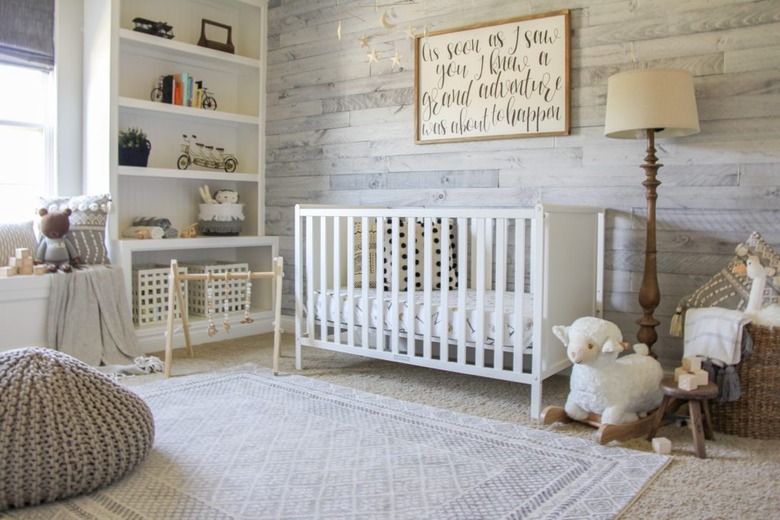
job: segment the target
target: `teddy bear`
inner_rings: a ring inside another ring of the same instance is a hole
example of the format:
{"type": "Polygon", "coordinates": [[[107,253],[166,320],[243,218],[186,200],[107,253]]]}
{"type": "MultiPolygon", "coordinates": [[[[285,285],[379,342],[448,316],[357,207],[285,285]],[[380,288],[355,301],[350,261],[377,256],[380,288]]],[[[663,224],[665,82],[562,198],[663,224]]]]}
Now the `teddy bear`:
{"type": "Polygon", "coordinates": [[[70,229],[70,223],[69,218],[72,212],[69,208],[59,211],[49,211],[44,207],[38,212],[41,217],[40,225],[41,237],[35,256],[36,263],[46,265],[47,271],[52,272],[59,270],[66,272],[70,272],[73,266],[78,266],[81,262],[77,249],[71,240],[66,236],[70,229]]]}
{"type": "Polygon", "coordinates": [[[570,391],[564,408],[568,416],[574,420],[585,421],[590,413],[600,414],[602,424],[621,424],[635,421],[658,407],[663,399],[663,393],[660,384],[663,377],[663,370],[659,362],[649,355],[649,348],[644,344],[633,345],[635,353],[619,356],[629,345],[623,342],[622,334],[616,324],[596,317],[584,317],[576,320],[569,326],[554,326],[553,332],[567,348],[567,355],[573,363],[570,380],[570,391]]]}

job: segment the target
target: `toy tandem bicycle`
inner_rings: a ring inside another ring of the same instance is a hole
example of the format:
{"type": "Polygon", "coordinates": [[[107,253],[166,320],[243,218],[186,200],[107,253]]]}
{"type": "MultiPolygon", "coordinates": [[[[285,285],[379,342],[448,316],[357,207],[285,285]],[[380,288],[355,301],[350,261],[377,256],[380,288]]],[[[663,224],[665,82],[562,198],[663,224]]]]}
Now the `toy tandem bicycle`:
{"type": "MultiPolygon", "coordinates": [[[[188,168],[190,164],[193,164],[207,168],[222,169],[229,173],[235,172],[239,162],[233,154],[225,153],[223,148],[209,146],[196,142],[194,151],[191,145],[191,141],[186,134],[183,134],[184,144],[181,145],[183,154],[177,159],[177,165],[178,169],[183,170],[188,168]]],[[[192,135],[192,139],[197,139],[197,136],[192,135]]]]}

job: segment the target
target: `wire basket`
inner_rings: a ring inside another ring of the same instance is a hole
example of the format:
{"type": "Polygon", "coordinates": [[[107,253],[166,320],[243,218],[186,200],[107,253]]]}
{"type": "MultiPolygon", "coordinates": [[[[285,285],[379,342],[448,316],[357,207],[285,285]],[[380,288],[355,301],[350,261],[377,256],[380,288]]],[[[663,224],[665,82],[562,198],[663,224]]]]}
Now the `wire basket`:
{"type": "MultiPolygon", "coordinates": [[[[247,281],[243,279],[225,281],[213,279],[207,286],[207,281],[190,281],[189,292],[189,314],[194,315],[206,316],[208,311],[207,290],[209,284],[212,290],[215,312],[220,313],[225,312],[225,305],[227,305],[227,312],[244,311],[247,281]]],[[[185,263],[190,273],[210,273],[214,274],[231,273],[246,273],[249,269],[248,263],[209,262],[211,263],[185,263]]]]}
{"type": "MultiPolygon", "coordinates": [[[[168,293],[170,266],[156,265],[142,265],[132,267],[132,311],[134,323],[140,326],[152,325],[167,319],[168,309],[168,293]]],[[[188,292],[187,281],[183,281],[181,285],[185,308],[187,305],[188,292]]],[[[174,299],[174,318],[178,319],[182,316],[174,299]]],[[[187,268],[179,266],[179,274],[187,274],[187,268]]]]}

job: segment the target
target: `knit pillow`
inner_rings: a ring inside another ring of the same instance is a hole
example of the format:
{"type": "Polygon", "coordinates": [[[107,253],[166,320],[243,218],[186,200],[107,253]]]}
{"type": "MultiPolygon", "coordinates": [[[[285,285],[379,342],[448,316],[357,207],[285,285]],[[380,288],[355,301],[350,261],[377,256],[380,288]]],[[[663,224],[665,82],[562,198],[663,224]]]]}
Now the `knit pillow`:
{"type": "MultiPolygon", "coordinates": [[[[432,221],[431,231],[432,235],[431,242],[435,248],[432,252],[433,269],[432,273],[433,289],[441,289],[442,277],[446,280],[450,289],[457,289],[457,254],[456,237],[453,220],[449,220],[449,259],[444,261],[441,249],[441,230],[442,218],[437,218],[432,221]]],[[[417,220],[415,227],[415,265],[413,270],[408,268],[407,262],[408,254],[406,219],[402,218],[399,222],[400,257],[401,263],[400,281],[398,291],[407,290],[408,280],[407,272],[414,272],[415,290],[422,290],[424,282],[424,234],[425,228],[423,220],[417,220]]],[[[387,218],[383,240],[384,262],[384,289],[390,291],[392,286],[392,220],[387,218]]]]}
{"type": "Polygon", "coordinates": [[[105,240],[106,226],[109,209],[110,195],[103,195],[48,198],[40,198],[41,207],[50,211],[70,208],[72,212],[70,219],[71,226],[69,235],[77,249],[83,264],[109,264],[105,240]]]}
{"type": "Polygon", "coordinates": [[[97,490],[123,477],[149,454],[154,439],[154,421],[150,409],[140,397],[83,362],[55,350],[33,347],[0,352],[0,511],[49,502],[97,490]]]}
{"type": "Polygon", "coordinates": [[[0,224],[0,265],[7,265],[10,257],[14,256],[17,248],[28,248],[33,256],[37,247],[33,224],[33,220],[28,222],[9,224],[0,224]]]}
{"type": "MultiPolygon", "coordinates": [[[[354,288],[362,288],[362,262],[363,258],[362,253],[362,219],[355,219],[354,224],[354,248],[353,255],[354,277],[354,288]]],[[[376,221],[370,220],[368,232],[368,245],[369,249],[368,260],[368,279],[370,288],[376,288],[376,249],[377,243],[376,236],[377,232],[376,227],[376,221]]]]}
{"type": "MultiPolygon", "coordinates": [[[[672,321],[671,333],[675,336],[682,337],[683,314],[687,308],[709,307],[713,306],[736,310],[744,310],[750,294],[752,281],[744,272],[734,272],[734,268],[743,262],[748,255],[756,256],[764,267],[774,267],[776,273],[780,273],[780,257],[758,232],[753,232],[747,240],[736,247],[736,253],[721,270],[708,281],[690,294],[681,299],[678,305],[676,314],[672,321]]],[[[776,276],[767,277],[763,298],[763,306],[775,303],[780,303],[780,277],[776,276]]]]}

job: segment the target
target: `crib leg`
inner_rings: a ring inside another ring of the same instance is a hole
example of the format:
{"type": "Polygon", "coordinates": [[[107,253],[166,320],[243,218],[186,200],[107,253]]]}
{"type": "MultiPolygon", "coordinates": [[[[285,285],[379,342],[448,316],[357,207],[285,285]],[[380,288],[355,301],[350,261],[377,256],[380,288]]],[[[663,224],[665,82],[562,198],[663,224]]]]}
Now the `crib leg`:
{"type": "Polygon", "coordinates": [[[539,418],[541,414],[542,394],[542,382],[533,382],[531,385],[531,408],[530,412],[531,418],[535,419],[539,418]]]}

